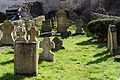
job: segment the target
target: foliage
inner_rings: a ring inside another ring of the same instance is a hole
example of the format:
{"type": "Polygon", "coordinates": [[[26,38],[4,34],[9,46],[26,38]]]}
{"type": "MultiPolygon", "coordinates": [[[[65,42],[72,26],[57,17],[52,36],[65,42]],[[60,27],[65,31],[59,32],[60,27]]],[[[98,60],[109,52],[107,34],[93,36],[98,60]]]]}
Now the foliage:
{"type": "Polygon", "coordinates": [[[94,20],[88,23],[87,28],[88,26],[88,31],[89,29],[90,33],[97,35],[95,36],[101,38],[106,38],[107,36],[109,23],[110,24],[117,25],[115,24],[119,25],[120,23],[120,22],[119,22],[115,19],[97,19],[99,20],[94,20]]]}

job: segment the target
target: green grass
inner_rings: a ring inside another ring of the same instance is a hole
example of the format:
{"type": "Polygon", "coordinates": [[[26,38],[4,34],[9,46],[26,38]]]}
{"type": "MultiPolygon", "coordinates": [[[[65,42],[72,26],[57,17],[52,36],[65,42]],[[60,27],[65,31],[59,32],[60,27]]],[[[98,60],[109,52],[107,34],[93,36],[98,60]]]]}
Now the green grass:
{"type": "MultiPolygon", "coordinates": [[[[9,61],[12,60],[14,55],[12,49],[5,51],[0,53],[0,80],[115,80],[119,78],[120,76],[120,63],[114,61],[114,57],[109,55],[106,51],[105,53],[106,48],[106,44],[105,43],[101,43],[90,41],[91,37],[86,37],[86,35],[80,35],[76,36],[72,36],[66,39],[62,39],[64,44],[63,45],[65,48],[65,50],[61,50],[54,52],[55,54],[55,62],[51,63],[52,62],[45,62],[39,63],[39,73],[37,77],[30,77],[18,76],[14,76],[14,63],[9,61]]],[[[42,38],[39,38],[39,40],[42,40],[42,38]]],[[[41,53],[41,48],[40,51],[41,53]]]]}

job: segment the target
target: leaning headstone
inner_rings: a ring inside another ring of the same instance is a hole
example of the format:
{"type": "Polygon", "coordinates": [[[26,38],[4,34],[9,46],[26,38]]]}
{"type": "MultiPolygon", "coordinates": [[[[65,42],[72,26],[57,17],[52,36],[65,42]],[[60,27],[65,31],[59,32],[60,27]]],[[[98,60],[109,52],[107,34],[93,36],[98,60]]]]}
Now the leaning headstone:
{"type": "Polygon", "coordinates": [[[118,49],[117,36],[117,30],[115,25],[109,25],[108,32],[108,51],[109,51],[111,55],[115,55],[118,54],[118,49]]]}
{"type": "Polygon", "coordinates": [[[83,30],[82,26],[83,28],[83,23],[82,19],[77,19],[75,22],[76,28],[77,26],[76,33],[78,35],[79,35],[83,34],[83,30]]]}
{"type": "Polygon", "coordinates": [[[6,20],[5,20],[3,24],[0,26],[0,30],[2,31],[3,35],[0,41],[1,44],[10,45],[14,44],[14,39],[12,33],[14,29],[14,27],[11,22],[12,21],[6,20]]]}
{"type": "Polygon", "coordinates": [[[42,30],[41,31],[42,33],[47,32],[51,32],[52,30],[52,25],[51,20],[46,20],[42,22],[42,30]]]}
{"type": "Polygon", "coordinates": [[[15,60],[14,67],[14,74],[17,75],[32,76],[36,76],[38,73],[38,51],[39,45],[38,47],[39,43],[38,42],[34,40],[36,36],[36,34],[31,34],[33,31],[35,29],[31,28],[32,30],[29,31],[30,35],[29,33],[30,37],[30,42],[25,39],[26,38],[22,36],[24,36],[24,32],[19,32],[22,33],[18,35],[20,35],[15,43],[14,56],[14,62],[15,60]],[[31,39],[32,38],[34,39],[31,39]]]}
{"type": "Polygon", "coordinates": [[[40,60],[52,62],[54,62],[54,53],[50,50],[56,47],[55,46],[55,45],[53,41],[51,40],[49,39],[51,38],[45,37],[43,41],[40,42],[40,48],[43,48],[43,51],[40,56],[40,60]]]}
{"type": "Polygon", "coordinates": [[[65,13],[64,9],[60,9],[56,14],[57,18],[57,32],[61,33],[66,32],[68,27],[67,22],[66,11],[65,13]]]}
{"type": "Polygon", "coordinates": [[[65,49],[62,45],[63,45],[62,39],[61,41],[58,37],[56,37],[52,40],[55,44],[55,48],[52,50],[58,51],[56,50],[65,49]]]}

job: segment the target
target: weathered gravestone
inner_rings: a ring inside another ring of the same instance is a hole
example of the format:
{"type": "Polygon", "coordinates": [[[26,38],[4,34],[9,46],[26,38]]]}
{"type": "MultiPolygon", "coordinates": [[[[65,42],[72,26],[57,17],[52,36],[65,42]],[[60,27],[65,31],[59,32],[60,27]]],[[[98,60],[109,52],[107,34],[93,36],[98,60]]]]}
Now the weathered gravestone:
{"type": "Polygon", "coordinates": [[[26,42],[26,33],[27,35],[26,31],[24,31],[23,27],[19,26],[18,25],[18,30],[16,32],[17,36],[15,41],[18,41],[16,42],[21,41],[19,42],[23,41],[21,42],[26,42]]]}
{"type": "Polygon", "coordinates": [[[11,22],[12,21],[6,20],[5,20],[3,24],[0,26],[0,30],[2,31],[3,35],[0,41],[1,44],[10,45],[14,44],[14,39],[12,33],[14,29],[14,27],[11,22]]]}
{"type": "Polygon", "coordinates": [[[35,41],[36,33],[33,33],[37,31],[34,29],[34,28],[31,28],[30,32],[29,30],[30,35],[29,33],[30,37],[30,39],[28,42],[26,39],[22,39],[26,37],[22,37],[24,36],[24,32],[19,32],[21,33],[19,37],[15,43],[15,47],[14,52],[15,53],[14,56],[14,62],[15,60],[14,67],[14,74],[17,75],[17,74],[19,75],[32,76],[36,76],[37,73],[38,75],[38,51],[39,45],[38,47],[39,43],[37,41],[36,39],[35,41]],[[32,33],[34,34],[31,34],[32,33]],[[32,38],[34,39],[31,39],[32,38]]]}
{"type": "Polygon", "coordinates": [[[77,26],[76,33],[78,35],[79,35],[83,34],[83,30],[82,26],[83,28],[83,23],[82,19],[77,19],[75,22],[76,28],[77,26]]]}
{"type": "Polygon", "coordinates": [[[63,44],[63,42],[57,37],[56,37],[52,40],[55,44],[55,48],[52,50],[54,50],[57,51],[55,50],[66,49],[62,46],[63,44]]]}
{"type": "Polygon", "coordinates": [[[54,53],[50,50],[56,47],[55,46],[55,45],[53,41],[51,40],[49,40],[51,39],[47,37],[45,38],[44,39],[44,40],[40,42],[40,48],[43,48],[43,51],[40,56],[40,60],[47,61],[54,62],[54,53]]]}
{"type": "Polygon", "coordinates": [[[66,32],[68,27],[67,22],[66,11],[65,13],[64,9],[60,9],[56,14],[57,18],[57,32],[61,33],[66,32]]]}
{"type": "Polygon", "coordinates": [[[52,30],[52,25],[51,20],[46,20],[42,22],[42,30],[41,31],[42,33],[47,32],[51,32],[52,30]]]}
{"type": "Polygon", "coordinates": [[[26,27],[25,20],[14,20],[16,21],[12,21],[13,26],[14,24],[14,27],[13,36],[15,40],[17,36],[17,32],[20,32],[18,31],[21,26],[25,32],[26,31],[26,27]]]}
{"type": "Polygon", "coordinates": [[[109,25],[108,32],[108,51],[109,51],[111,55],[115,55],[118,54],[118,49],[117,36],[117,30],[115,25],[109,25]]]}
{"type": "Polygon", "coordinates": [[[29,42],[38,42],[37,38],[36,37],[37,35],[38,37],[40,33],[39,32],[36,28],[37,27],[31,27],[31,28],[28,32],[27,34],[31,36],[30,37],[29,42]]]}

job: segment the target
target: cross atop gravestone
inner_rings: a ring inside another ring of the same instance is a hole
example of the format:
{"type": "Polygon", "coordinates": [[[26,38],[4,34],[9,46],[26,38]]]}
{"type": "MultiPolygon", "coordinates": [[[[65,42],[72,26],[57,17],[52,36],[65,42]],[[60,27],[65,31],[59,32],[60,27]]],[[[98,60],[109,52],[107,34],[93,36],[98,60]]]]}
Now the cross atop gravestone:
{"type": "Polygon", "coordinates": [[[28,31],[28,35],[30,35],[30,37],[29,42],[37,42],[36,36],[39,36],[39,31],[35,28],[37,27],[30,27],[32,28],[28,31]]]}
{"type": "Polygon", "coordinates": [[[54,61],[54,53],[50,50],[56,47],[55,46],[55,45],[53,41],[51,40],[49,40],[51,39],[47,37],[45,38],[44,39],[44,40],[40,42],[40,48],[43,48],[43,53],[42,51],[41,58],[39,59],[52,62],[54,61]]]}
{"type": "Polygon", "coordinates": [[[14,27],[11,22],[12,21],[7,20],[6,19],[2,25],[1,25],[0,29],[3,33],[3,34],[2,38],[0,42],[2,43],[0,44],[13,44],[14,43],[14,39],[13,38],[12,33],[14,29],[14,27]]]}
{"type": "Polygon", "coordinates": [[[16,31],[18,38],[17,36],[16,42],[20,41],[21,42],[26,42],[27,41],[25,37],[26,33],[23,29],[24,28],[19,26],[19,28],[17,32],[16,31]]]}

